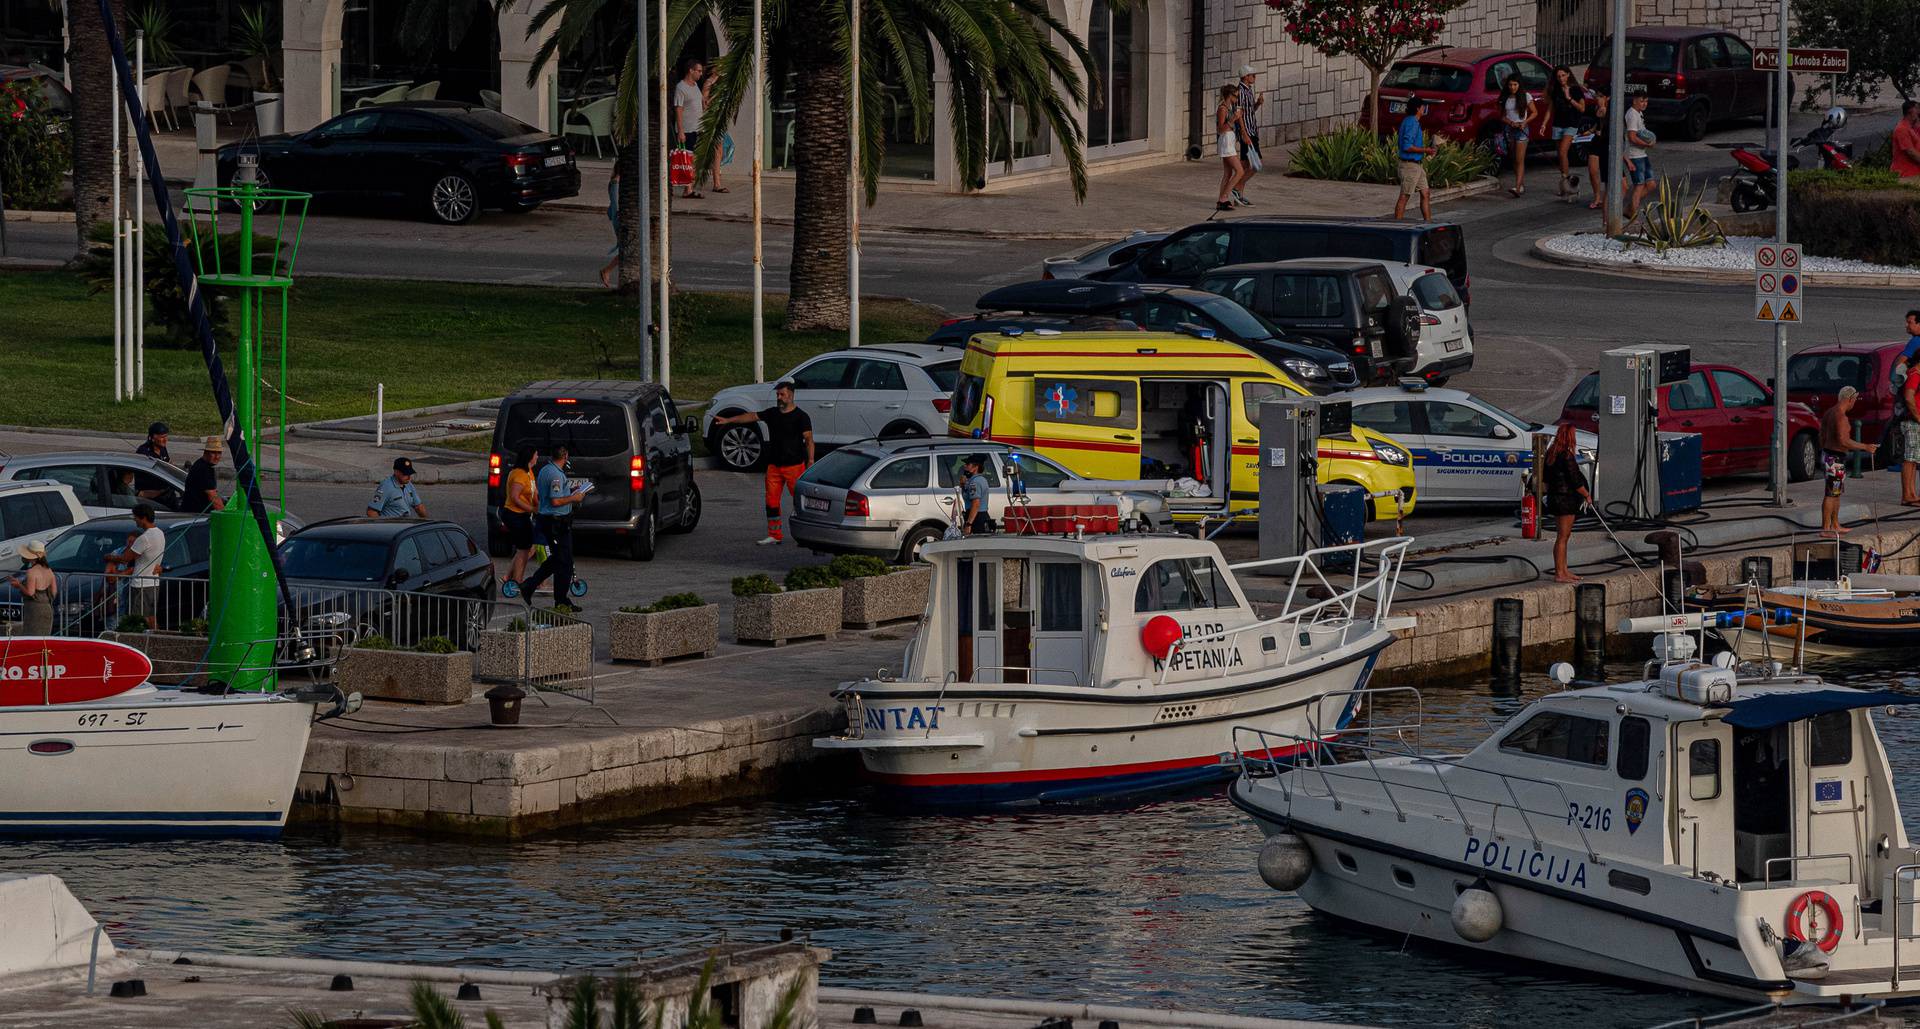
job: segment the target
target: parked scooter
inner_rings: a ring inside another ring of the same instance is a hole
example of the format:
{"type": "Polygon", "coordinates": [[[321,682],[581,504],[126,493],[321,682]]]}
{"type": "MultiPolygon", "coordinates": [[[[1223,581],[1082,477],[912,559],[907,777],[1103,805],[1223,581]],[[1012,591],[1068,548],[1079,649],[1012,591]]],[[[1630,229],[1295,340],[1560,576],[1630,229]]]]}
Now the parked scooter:
{"type": "MultiPolygon", "coordinates": [[[[1732,157],[1741,167],[1735,174],[1729,202],[1735,213],[1761,210],[1776,204],[1776,152],[1771,149],[1751,150],[1743,147],[1732,150],[1732,157]]],[[[1850,168],[1854,148],[1852,142],[1834,142],[1833,135],[1845,126],[1847,118],[1844,108],[1834,107],[1827,112],[1820,125],[1798,139],[1789,142],[1788,171],[1801,167],[1800,153],[1807,152],[1809,162],[1816,153],[1824,170],[1845,170],[1850,168]]]]}

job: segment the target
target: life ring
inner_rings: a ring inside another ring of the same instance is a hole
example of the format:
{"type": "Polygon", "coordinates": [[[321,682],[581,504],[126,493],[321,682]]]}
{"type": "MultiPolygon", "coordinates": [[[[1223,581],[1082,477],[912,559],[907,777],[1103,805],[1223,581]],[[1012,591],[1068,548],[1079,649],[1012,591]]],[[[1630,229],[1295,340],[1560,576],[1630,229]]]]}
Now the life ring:
{"type": "Polygon", "coordinates": [[[1843,918],[1840,906],[1829,894],[1815,890],[1801,894],[1789,906],[1786,913],[1787,938],[1800,942],[1806,942],[1807,938],[1802,927],[1802,917],[1810,906],[1817,905],[1826,916],[1827,930],[1815,944],[1823,953],[1831,953],[1837,946],[1843,934],[1843,918]]]}

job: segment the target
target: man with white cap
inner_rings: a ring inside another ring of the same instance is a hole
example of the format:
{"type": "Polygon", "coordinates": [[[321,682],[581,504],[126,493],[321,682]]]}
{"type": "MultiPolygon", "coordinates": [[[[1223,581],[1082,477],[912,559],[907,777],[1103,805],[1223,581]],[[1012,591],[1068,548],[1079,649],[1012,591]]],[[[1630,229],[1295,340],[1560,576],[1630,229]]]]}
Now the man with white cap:
{"type": "Polygon", "coordinates": [[[181,511],[188,513],[223,510],[225,505],[218,492],[218,479],[217,470],[224,444],[220,436],[206,436],[203,441],[202,457],[189,468],[183,492],[181,511]]]}
{"type": "Polygon", "coordinates": [[[1246,138],[1241,142],[1245,168],[1240,189],[1233,190],[1231,198],[1235,204],[1245,207],[1254,206],[1243,194],[1245,185],[1263,167],[1257,128],[1258,112],[1264,101],[1254,85],[1256,72],[1252,64],[1244,64],[1240,66],[1239,109],[1246,138]]]}

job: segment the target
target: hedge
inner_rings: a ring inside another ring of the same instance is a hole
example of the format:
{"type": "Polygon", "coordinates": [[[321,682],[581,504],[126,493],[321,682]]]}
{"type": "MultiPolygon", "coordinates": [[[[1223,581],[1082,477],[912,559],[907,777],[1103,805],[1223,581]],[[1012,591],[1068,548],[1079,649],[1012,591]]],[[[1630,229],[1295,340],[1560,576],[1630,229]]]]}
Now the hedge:
{"type": "Polygon", "coordinates": [[[1867,176],[1816,177],[1822,173],[1813,173],[1790,180],[1789,233],[1809,254],[1900,266],[1920,266],[1920,185],[1880,184],[1881,173],[1867,182],[1867,176]]]}

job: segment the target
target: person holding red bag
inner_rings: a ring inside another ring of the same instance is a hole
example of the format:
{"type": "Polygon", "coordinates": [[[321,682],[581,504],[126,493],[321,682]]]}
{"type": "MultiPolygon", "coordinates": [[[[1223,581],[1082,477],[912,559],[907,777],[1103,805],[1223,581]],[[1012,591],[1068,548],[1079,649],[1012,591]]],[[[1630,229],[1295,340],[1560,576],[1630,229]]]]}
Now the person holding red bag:
{"type": "MultiPolygon", "coordinates": [[[[706,104],[706,96],[702,83],[705,67],[704,62],[694,58],[686,64],[680,81],[675,85],[673,105],[675,149],[697,150],[700,134],[699,129],[706,104]]],[[[683,199],[702,199],[705,195],[697,191],[697,176],[686,184],[683,199]]]]}

